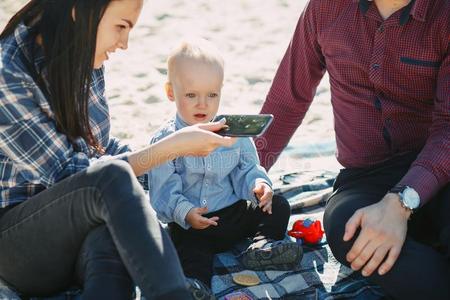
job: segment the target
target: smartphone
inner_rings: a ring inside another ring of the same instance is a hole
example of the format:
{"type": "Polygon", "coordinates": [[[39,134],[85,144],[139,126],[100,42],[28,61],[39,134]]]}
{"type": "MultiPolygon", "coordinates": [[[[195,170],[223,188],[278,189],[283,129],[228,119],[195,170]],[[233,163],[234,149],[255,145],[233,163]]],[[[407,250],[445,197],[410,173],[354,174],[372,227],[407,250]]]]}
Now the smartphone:
{"type": "Polygon", "coordinates": [[[256,137],[262,135],[270,125],[273,119],[273,115],[269,114],[261,114],[257,115],[220,115],[215,118],[216,121],[218,121],[225,117],[227,126],[216,132],[216,133],[223,136],[240,137],[256,137]]]}

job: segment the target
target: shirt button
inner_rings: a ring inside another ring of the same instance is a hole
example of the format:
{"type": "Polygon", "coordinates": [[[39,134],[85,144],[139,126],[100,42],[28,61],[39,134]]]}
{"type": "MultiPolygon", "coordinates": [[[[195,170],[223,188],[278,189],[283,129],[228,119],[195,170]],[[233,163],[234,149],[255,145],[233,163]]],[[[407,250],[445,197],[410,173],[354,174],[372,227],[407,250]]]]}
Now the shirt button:
{"type": "Polygon", "coordinates": [[[208,204],[207,203],[206,199],[203,199],[202,204],[204,205],[208,204]]]}
{"type": "Polygon", "coordinates": [[[382,109],[382,105],[380,100],[379,97],[375,97],[374,105],[377,110],[381,111],[382,109]]]}
{"type": "Polygon", "coordinates": [[[380,68],[380,65],[376,63],[372,65],[373,69],[377,70],[378,69],[380,68]]]}
{"type": "Polygon", "coordinates": [[[378,31],[381,33],[385,32],[384,31],[384,25],[383,24],[379,26],[378,31]]]}

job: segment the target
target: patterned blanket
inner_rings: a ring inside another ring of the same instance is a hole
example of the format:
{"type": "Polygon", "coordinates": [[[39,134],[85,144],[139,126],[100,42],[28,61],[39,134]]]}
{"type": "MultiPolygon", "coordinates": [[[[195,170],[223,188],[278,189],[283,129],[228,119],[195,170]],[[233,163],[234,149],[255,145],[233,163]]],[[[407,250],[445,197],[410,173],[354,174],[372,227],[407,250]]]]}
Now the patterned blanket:
{"type": "MultiPolygon", "coordinates": [[[[317,300],[345,299],[366,300],[373,300],[384,299],[380,288],[367,282],[364,278],[338,262],[333,256],[327,244],[325,238],[319,245],[311,246],[303,245],[304,253],[302,261],[296,270],[290,271],[260,271],[256,272],[243,269],[236,257],[248,245],[249,241],[239,245],[230,251],[217,255],[214,262],[215,274],[212,280],[212,289],[219,300],[233,299],[231,295],[242,296],[236,299],[294,299],[317,300]],[[254,274],[260,279],[260,284],[250,287],[240,286],[233,282],[233,274],[254,274]]],[[[291,223],[299,219],[309,218],[320,219],[323,214],[323,209],[319,208],[307,214],[296,214],[291,217],[291,223]]]]}
{"type": "MultiPolygon", "coordinates": [[[[248,241],[243,242],[230,251],[216,255],[214,263],[214,276],[212,280],[212,288],[219,300],[233,299],[231,295],[241,296],[241,299],[306,299],[323,300],[340,299],[371,300],[383,299],[384,297],[379,287],[370,284],[362,277],[358,275],[335,260],[324,238],[320,244],[313,247],[304,246],[304,256],[297,270],[291,271],[264,271],[256,272],[244,270],[235,257],[247,246],[248,241]],[[260,279],[260,284],[252,287],[245,287],[233,283],[232,276],[237,273],[248,273],[256,275],[260,279]],[[243,298],[244,294],[248,298],[243,298]]],[[[319,171],[320,172],[309,172],[282,174],[274,178],[275,193],[284,195],[289,201],[293,210],[289,227],[298,219],[310,218],[322,220],[323,208],[326,200],[332,192],[332,186],[336,173],[319,171]]],[[[80,291],[74,290],[49,298],[32,298],[29,300],[80,300],[80,291]]],[[[20,298],[0,280],[0,300],[20,300],[20,298]]],[[[143,299],[138,292],[136,299],[143,299]]]]}

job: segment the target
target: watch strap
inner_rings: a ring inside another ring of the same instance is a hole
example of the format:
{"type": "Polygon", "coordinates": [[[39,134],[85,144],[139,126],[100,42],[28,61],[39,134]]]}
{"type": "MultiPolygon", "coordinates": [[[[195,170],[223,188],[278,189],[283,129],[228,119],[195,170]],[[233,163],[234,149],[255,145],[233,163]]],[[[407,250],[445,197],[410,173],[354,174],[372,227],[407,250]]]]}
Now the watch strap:
{"type": "Polygon", "coordinates": [[[395,186],[388,191],[391,193],[395,193],[397,194],[403,192],[406,187],[406,185],[401,185],[399,184],[395,186]]]}

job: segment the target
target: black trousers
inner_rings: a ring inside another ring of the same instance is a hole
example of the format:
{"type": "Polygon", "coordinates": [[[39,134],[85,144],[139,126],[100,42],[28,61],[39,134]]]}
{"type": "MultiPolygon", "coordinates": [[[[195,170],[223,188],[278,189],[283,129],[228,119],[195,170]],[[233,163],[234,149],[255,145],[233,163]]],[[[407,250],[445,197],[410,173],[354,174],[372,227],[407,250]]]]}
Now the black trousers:
{"type": "Polygon", "coordinates": [[[179,256],[184,272],[187,277],[197,278],[209,286],[210,286],[213,269],[213,260],[214,254],[228,250],[235,244],[245,238],[250,237],[263,237],[281,241],[284,238],[290,215],[290,207],[288,202],[284,197],[278,196],[273,196],[272,215],[265,213],[254,203],[244,200],[239,201],[232,205],[221,210],[207,214],[206,217],[219,216],[218,226],[211,226],[202,230],[197,230],[192,228],[185,230],[175,223],[169,224],[171,235],[179,256]]]}
{"type": "MultiPolygon", "coordinates": [[[[412,215],[408,225],[407,237],[398,260],[387,274],[380,276],[376,271],[367,279],[381,286],[387,295],[396,299],[450,299],[450,262],[449,258],[450,240],[450,187],[448,183],[433,199],[412,215]]],[[[416,157],[414,154],[407,154],[370,168],[354,169],[345,169],[341,171],[336,180],[334,188],[336,192],[329,198],[324,217],[324,225],[329,244],[335,257],[343,264],[349,266],[346,260],[346,255],[356,239],[357,235],[349,242],[343,242],[345,224],[357,209],[371,205],[380,201],[390,188],[396,185],[405,174],[416,157]]]]}

